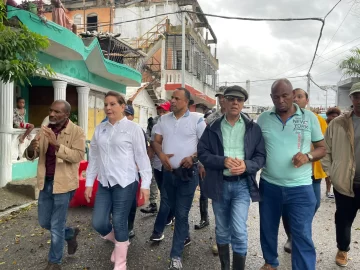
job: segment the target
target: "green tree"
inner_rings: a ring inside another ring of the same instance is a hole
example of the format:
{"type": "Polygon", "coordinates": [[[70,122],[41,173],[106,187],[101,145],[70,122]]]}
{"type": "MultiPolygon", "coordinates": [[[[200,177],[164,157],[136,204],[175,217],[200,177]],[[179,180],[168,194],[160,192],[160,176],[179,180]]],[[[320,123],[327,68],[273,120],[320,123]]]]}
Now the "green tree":
{"type": "Polygon", "coordinates": [[[351,50],[351,55],[347,56],[345,59],[340,62],[339,67],[342,71],[345,76],[352,77],[360,77],[360,49],[358,48],[356,48],[351,50]]]}
{"type": "Polygon", "coordinates": [[[30,84],[29,78],[40,72],[46,76],[54,75],[54,73],[50,65],[44,65],[39,61],[37,56],[39,51],[47,48],[49,44],[47,37],[41,35],[30,31],[27,27],[20,22],[16,21],[17,22],[7,20],[6,11],[6,7],[2,0],[0,0],[0,81],[9,82],[19,81],[23,86],[26,81],[30,84]]]}

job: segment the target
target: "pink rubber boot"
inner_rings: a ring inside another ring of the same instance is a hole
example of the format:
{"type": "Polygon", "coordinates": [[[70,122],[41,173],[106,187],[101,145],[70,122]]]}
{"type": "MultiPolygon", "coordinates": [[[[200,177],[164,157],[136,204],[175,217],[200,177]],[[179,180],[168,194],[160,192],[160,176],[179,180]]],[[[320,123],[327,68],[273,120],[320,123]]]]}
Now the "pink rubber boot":
{"type": "Polygon", "coordinates": [[[126,270],[127,268],[126,263],[127,259],[127,255],[128,247],[130,244],[130,242],[129,241],[123,242],[117,242],[115,239],[115,247],[114,251],[115,255],[115,261],[114,270],[126,270]]]}
{"type": "MultiPolygon", "coordinates": [[[[105,236],[101,236],[101,238],[104,238],[102,239],[107,240],[113,242],[115,245],[115,241],[114,230],[112,230],[109,234],[105,236]]],[[[111,255],[111,262],[113,262],[114,264],[115,260],[115,255],[114,253],[115,249],[114,249],[111,255]]]]}

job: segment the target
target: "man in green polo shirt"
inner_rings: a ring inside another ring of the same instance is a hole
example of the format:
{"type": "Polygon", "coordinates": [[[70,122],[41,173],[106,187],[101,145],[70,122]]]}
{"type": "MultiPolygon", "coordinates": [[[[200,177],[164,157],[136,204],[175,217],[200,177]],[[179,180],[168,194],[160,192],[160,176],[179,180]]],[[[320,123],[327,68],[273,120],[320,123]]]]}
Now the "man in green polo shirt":
{"type": "Polygon", "coordinates": [[[265,264],[261,269],[266,270],[277,269],[278,264],[277,244],[279,224],[282,213],[286,213],[289,219],[291,233],[293,237],[292,242],[292,270],[315,270],[316,260],[316,255],[311,233],[312,222],[315,210],[316,199],[312,185],[312,162],[319,160],[326,155],[324,140],[319,123],[315,115],[310,111],[301,109],[298,105],[293,104],[293,88],[289,80],[283,79],[274,82],[271,88],[271,97],[275,108],[260,115],[257,122],[262,130],[267,153],[266,164],[261,174],[260,187],[260,238],[265,264]],[[311,143],[315,148],[311,152],[311,143]]]}

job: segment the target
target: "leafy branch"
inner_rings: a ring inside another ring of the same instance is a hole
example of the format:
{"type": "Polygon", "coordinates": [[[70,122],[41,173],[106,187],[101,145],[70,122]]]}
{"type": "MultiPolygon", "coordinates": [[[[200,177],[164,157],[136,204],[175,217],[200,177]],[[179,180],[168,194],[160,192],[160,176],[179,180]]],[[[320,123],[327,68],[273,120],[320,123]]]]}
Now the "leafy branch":
{"type": "Polygon", "coordinates": [[[40,73],[48,77],[55,74],[50,65],[43,65],[38,59],[38,55],[39,51],[44,50],[50,45],[47,37],[41,35],[30,31],[26,26],[19,22],[15,27],[7,20],[6,13],[6,7],[2,1],[0,0],[0,80],[7,82],[12,82],[17,81],[24,86],[25,82],[30,83],[29,78],[40,73]]]}
{"type": "Polygon", "coordinates": [[[352,55],[347,56],[344,60],[340,62],[339,67],[342,71],[344,75],[350,77],[354,76],[356,77],[360,77],[360,49],[358,48],[357,48],[350,50],[351,54],[352,55]]]}

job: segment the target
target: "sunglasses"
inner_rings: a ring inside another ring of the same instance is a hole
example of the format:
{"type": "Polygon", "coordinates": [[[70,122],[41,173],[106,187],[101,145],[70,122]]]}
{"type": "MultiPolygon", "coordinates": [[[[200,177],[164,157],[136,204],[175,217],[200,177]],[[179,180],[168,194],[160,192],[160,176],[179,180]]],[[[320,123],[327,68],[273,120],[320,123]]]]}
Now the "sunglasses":
{"type": "Polygon", "coordinates": [[[231,96],[227,96],[224,98],[230,102],[234,102],[236,100],[238,102],[244,102],[245,99],[240,97],[231,96]]]}

